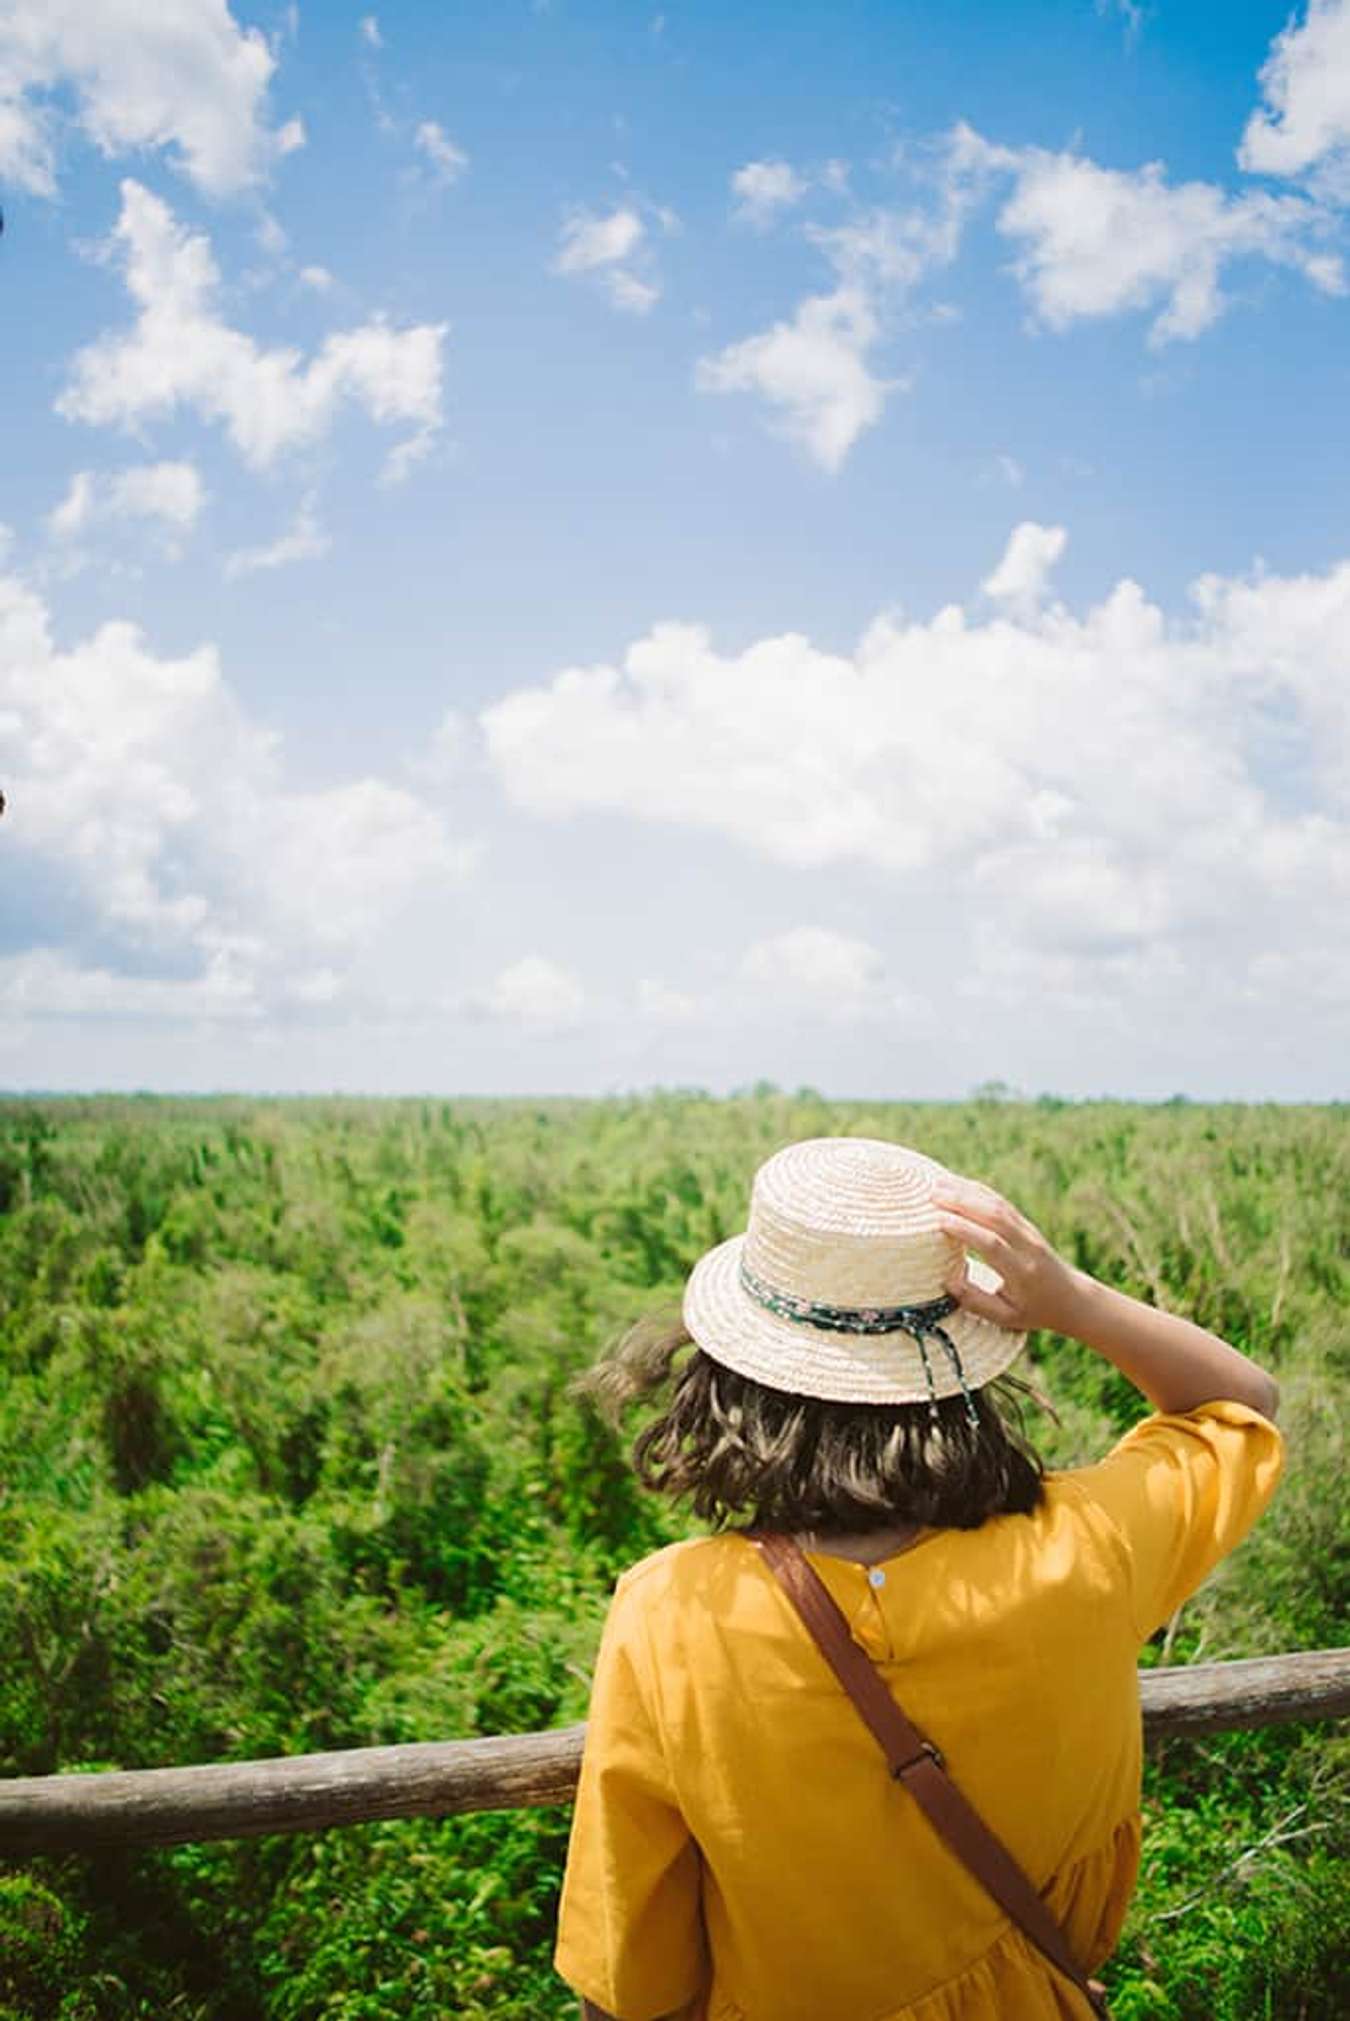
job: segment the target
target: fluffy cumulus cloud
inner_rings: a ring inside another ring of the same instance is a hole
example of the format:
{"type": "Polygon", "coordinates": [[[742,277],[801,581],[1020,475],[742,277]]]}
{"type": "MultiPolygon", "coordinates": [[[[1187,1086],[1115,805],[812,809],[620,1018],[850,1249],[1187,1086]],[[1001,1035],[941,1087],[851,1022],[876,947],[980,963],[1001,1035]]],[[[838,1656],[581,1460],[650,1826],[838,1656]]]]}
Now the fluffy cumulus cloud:
{"type": "Polygon", "coordinates": [[[1039,321],[1058,331],[1076,322],[1139,310],[1155,311],[1148,335],[1150,346],[1196,337],[1218,319],[1227,304],[1221,285],[1224,269],[1240,260],[1253,258],[1298,270],[1319,292],[1345,294],[1344,264],[1324,244],[1334,218],[1303,197],[1254,191],[1231,194],[1207,182],[1169,184],[1162,164],[1153,161],[1134,171],[1110,170],[1076,154],[989,148],[989,164],[1012,173],[1013,189],[997,216],[997,230],[1018,247],[1013,269],[1039,321]]]}
{"type": "Polygon", "coordinates": [[[185,411],[222,426],[238,451],[254,468],[267,468],[286,452],[324,437],[344,408],[355,406],[379,425],[412,427],[415,433],[393,451],[391,475],[400,475],[412,456],[424,450],[442,424],[443,324],[420,324],[398,329],[381,319],[329,335],[309,360],[291,347],[267,348],[225,320],[218,301],[219,277],[207,237],[184,228],[164,201],[130,178],[122,183],[121,213],[106,252],[119,263],[137,314],[129,330],[106,333],[76,354],[56,408],[67,419],[136,431],[185,411]]]}
{"type": "Polygon", "coordinates": [[[803,926],[753,942],[742,957],[741,972],[747,981],[855,1000],[872,989],[884,965],[879,951],[867,942],[824,927],[803,926]]]}
{"type": "Polygon", "coordinates": [[[733,1027],[795,1021],[857,1033],[865,1028],[913,1036],[935,1030],[932,999],[891,973],[882,950],[864,938],[819,924],[805,924],[753,940],[744,951],[728,987],[715,993],[710,1007],[733,1027]]]}
{"type": "Polygon", "coordinates": [[[1273,43],[1259,79],[1265,104],[1251,114],[1239,150],[1239,164],[1250,172],[1281,177],[1303,176],[1330,158],[1340,157],[1339,166],[1345,170],[1350,152],[1350,0],[1310,0],[1303,20],[1291,19],[1273,43]]]}
{"type": "Polygon", "coordinates": [[[48,1019],[97,1020],[117,1019],[136,1022],[260,1020],[264,1013],[249,966],[227,948],[217,949],[205,957],[199,974],[183,979],[127,974],[100,964],[82,966],[63,950],[41,948],[15,957],[0,952],[0,1013],[11,1028],[48,1019]]]}
{"type": "Polygon", "coordinates": [[[733,173],[730,186],[735,200],[733,214],[736,219],[759,229],[765,228],[804,198],[810,186],[807,179],[782,160],[762,160],[748,163],[733,173]]]}
{"type": "Polygon", "coordinates": [[[563,277],[589,276],[601,286],[614,306],[629,313],[644,314],[660,299],[660,287],[654,276],[648,252],[646,225],[637,208],[622,204],[604,215],[581,208],[573,210],[564,221],[552,271],[563,277]]]}
{"type": "Polygon", "coordinates": [[[301,144],[304,133],[295,119],[273,128],[266,100],[277,61],[262,31],[236,22],[226,0],[85,0],[8,0],[0,10],[0,176],[43,196],[55,193],[60,126],[53,94],[68,92],[76,125],[106,156],[151,148],[167,148],[170,161],[209,196],[229,195],[259,180],[275,158],[301,144]]]}
{"type": "Polygon", "coordinates": [[[561,237],[562,241],[556,264],[557,271],[566,274],[592,271],[624,260],[636,249],[645,234],[642,220],[633,209],[620,208],[604,216],[597,216],[583,210],[573,213],[565,222],[561,237]]]}
{"type": "Polygon", "coordinates": [[[770,990],[777,1001],[805,1000],[852,1017],[876,998],[884,976],[884,958],[877,948],[865,940],[823,926],[805,925],[753,941],[742,956],[739,972],[743,980],[770,990]]]}
{"type": "MultiPolygon", "coordinates": [[[[968,128],[959,127],[928,149],[918,171],[923,185],[921,201],[901,209],[860,209],[842,225],[825,227],[808,220],[803,233],[833,269],[834,286],[802,297],[791,315],[696,362],[695,386],[706,392],[755,394],[770,410],[769,424],[830,475],[838,472],[857,440],[880,420],[889,396],[911,383],[906,376],[882,377],[871,360],[893,306],[905,300],[928,272],[951,262],[959,248],[962,226],[991,172],[984,144],[968,128]]],[[[750,179],[740,193],[752,221],[760,221],[803,193],[784,164],[758,163],[737,173],[750,179]]],[[[832,164],[823,182],[835,191],[844,188],[842,164],[832,164]]]]}
{"type": "Polygon", "coordinates": [[[791,318],[698,362],[695,381],[700,391],[715,393],[754,392],[773,410],[772,428],[797,444],[813,462],[831,474],[838,472],[860,435],[879,420],[889,394],[903,381],[879,379],[868,366],[868,354],[880,328],[867,295],[862,290],[841,287],[833,292],[805,297],[791,318]]]}
{"type": "Polygon", "coordinates": [[[47,517],[47,528],[56,540],[71,541],[100,523],[148,520],[175,534],[190,530],[198,518],[206,493],[194,465],[181,461],[166,461],[102,473],[82,469],[73,475],[63,498],[47,517]]]}
{"type": "Polygon", "coordinates": [[[32,589],[12,575],[0,576],[0,772],[6,787],[6,877],[12,896],[0,942],[0,998],[26,1011],[197,1015],[214,1006],[239,1017],[304,994],[318,972],[341,978],[394,914],[466,875],[474,853],[452,837],[441,813],[402,787],[371,776],[304,792],[287,786],[277,741],[244,712],[209,645],[175,659],[159,656],[135,626],[111,621],[68,650],[54,643],[45,606],[32,589]]]}
{"type": "Polygon", "coordinates": [[[1032,521],[1024,521],[1014,528],[1000,562],[981,585],[987,595],[1020,611],[1032,610],[1043,597],[1051,570],[1064,551],[1068,535],[1064,528],[1044,526],[1032,521]]]}
{"type": "Polygon", "coordinates": [[[514,1025],[542,1031],[564,1029],[577,1024],[587,1006],[585,989],[572,971],[539,955],[528,955],[505,967],[482,997],[471,1000],[470,1009],[514,1025]]]}
{"type": "MultiPolygon", "coordinates": [[[[1007,594],[986,622],[951,604],[924,622],[881,616],[849,657],[823,652],[797,633],[762,639],[736,655],[719,654],[701,626],[663,623],[629,649],[621,664],[575,667],[507,696],[480,716],[489,759],[512,801],[543,816],[589,809],[711,830],[776,863],[799,868],[866,865],[970,931],[969,987],[1146,990],[1202,974],[1254,993],[1317,967],[1317,991],[1350,990],[1343,921],[1350,890],[1350,713],[1345,698],[1342,643],[1350,616],[1350,562],[1313,577],[1200,578],[1185,616],[1169,620],[1129,578],[1083,614],[1036,599],[1063,532],[1035,527],[1015,533],[1001,565],[1007,594]]],[[[861,944],[799,937],[754,959],[867,980],[869,955],[861,944]]]]}
{"type": "MultiPolygon", "coordinates": [[[[1148,311],[1150,346],[1199,337],[1228,307],[1223,276],[1241,262],[1259,261],[1294,270],[1322,294],[1347,293],[1344,261],[1330,245],[1340,226],[1330,186],[1313,195],[1172,181],[1159,161],[1130,169],[1108,168],[1074,152],[998,145],[959,120],[947,132],[897,151],[895,173],[915,185],[911,201],[851,206],[841,223],[826,225],[806,216],[800,232],[834,270],[834,286],[801,297],[791,315],[696,362],[696,385],[707,393],[751,393],[769,410],[770,424],[830,474],[838,471],[860,437],[880,420],[890,394],[911,384],[908,376],[882,376],[876,358],[900,311],[910,314],[922,284],[957,260],[970,219],[993,200],[995,229],[1015,250],[1009,269],[1039,325],[1060,332],[1082,321],[1148,311]]],[[[1289,158],[1303,163],[1335,150],[1350,127],[1350,59],[1340,61],[1340,40],[1350,38],[1350,0],[1337,0],[1316,17],[1321,86],[1289,86],[1286,125],[1303,136],[1289,158]]],[[[760,227],[803,205],[813,185],[782,161],[750,162],[732,178],[738,218],[760,227]]],[[[1275,169],[1276,155],[1258,121],[1249,130],[1243,160],[1275,169]]],[[[1277,75],[1312,76],[1307,50],[1296,36],[1277,75]]],[[[826,176],[821,184],[843,195],[845,179],[826,176]]]]}

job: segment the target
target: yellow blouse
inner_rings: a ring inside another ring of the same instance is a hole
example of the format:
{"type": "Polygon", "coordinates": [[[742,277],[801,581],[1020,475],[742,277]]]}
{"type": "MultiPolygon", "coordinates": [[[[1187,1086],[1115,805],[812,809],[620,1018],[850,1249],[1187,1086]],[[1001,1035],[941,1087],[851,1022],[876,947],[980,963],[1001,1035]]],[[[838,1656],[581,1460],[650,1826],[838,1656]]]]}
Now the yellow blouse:
{"type": "MultiPolygon", "coordinates": [[[[1081,2015],[1083,2003],[947,1849],[899,1784],[752,1542],[727,1534],[681,1542],[650,1555],[619,1578],[601,1643],[561,1904],[554,1964],[570,1987],[622,2021],[649,2021],[688,2006],[700,2021],[1056,2021],[1081,2015]]],[[[1142,1420],[1097,1465],[1047,1474],[1045,1500],[1033,1514],[995,1517],[976,1530],[936,1529],[873,1570],[817,1552],[809,1558],[917,1725],[939,1745],[955,1780],[1028,1871],[1090,1971],[1111,1953],[1135,1884],[1140,1850],[1141,1736],[1137,1650],[1246,1533],[1271,1500],[1283,1467],[1284,1441],[1276,1426],[1245,1405],[1222,1401],[1142,1420]]]]}

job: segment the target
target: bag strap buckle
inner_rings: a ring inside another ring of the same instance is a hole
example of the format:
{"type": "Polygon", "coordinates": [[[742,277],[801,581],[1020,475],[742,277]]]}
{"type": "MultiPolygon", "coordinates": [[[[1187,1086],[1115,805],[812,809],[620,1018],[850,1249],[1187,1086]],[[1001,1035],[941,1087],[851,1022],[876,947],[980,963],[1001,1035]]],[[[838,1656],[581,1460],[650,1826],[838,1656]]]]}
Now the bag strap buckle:
{"type": "Polygon", "coordinates": [[[894,1767],[891,1772],[894,1779],[899,1779],[926,1757],[940,1770],[945,1770],[945,1759],[940,1750],[930,1741],[924,1740],[921,1744],[919,1751],[894,1767]]]}

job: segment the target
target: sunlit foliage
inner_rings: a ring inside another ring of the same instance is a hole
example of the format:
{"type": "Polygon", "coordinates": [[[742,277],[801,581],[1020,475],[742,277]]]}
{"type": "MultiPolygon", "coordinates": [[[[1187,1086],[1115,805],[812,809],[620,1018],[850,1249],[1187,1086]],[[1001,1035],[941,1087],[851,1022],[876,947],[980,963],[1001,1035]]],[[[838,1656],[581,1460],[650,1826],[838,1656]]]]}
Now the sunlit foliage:
{"type": "MultiPolygon", "coordinates": [[[[0,1117],[0,1774],[157,1765],[539,1728],[584,1716],[591,1656],[615,1572],[686,1526],[633,1487],[620,1446],[566,1395],[566,1380],[638,1313],[670,1302],[699,1253],[743,1225],[753,1166],[786,1140],[841,1131],[909,1142],[1007,1191],[1076,1262],[1115,1285],[1190,1313],[1278,1372],[1292,1459],[1272,1514],[1145,1654],[1174,1663],[1343,1641],[1346,1605],[1342,1456],[1349,1268],[1346,1110],[1020,1102],[996,1088],[963,1105],[835,1104],[761,1087],[725,1102],[688,1091],[606,1102],[11,1101],[0,1117]]],[[[443,2021],[548,2021],[575,2011],[548,1967],[566,1812],[375,1825],[331,1834],[0,1867],[0,2021],[443,2021]]],[[[1149,1766],[1142,1888],[1109,1978],[1120,2021],[1331,2020],[1345,1987],[1343,1773],[1327,1732],[1312,1728],[1168,1745],[1149,1766]]],[[[1037,1336],[1030,1356],[1060,1415],[1040,1440],[1052,1464],[1093,1457],[1143,1408],[1128,1384],[1080,1347],[1037,1336]]]]}

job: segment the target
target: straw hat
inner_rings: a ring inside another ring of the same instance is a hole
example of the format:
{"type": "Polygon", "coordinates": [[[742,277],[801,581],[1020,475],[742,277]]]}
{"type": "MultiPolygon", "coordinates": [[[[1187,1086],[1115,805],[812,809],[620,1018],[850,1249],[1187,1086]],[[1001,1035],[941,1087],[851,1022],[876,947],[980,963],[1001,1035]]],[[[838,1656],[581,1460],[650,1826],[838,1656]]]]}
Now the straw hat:
{"type": "MultiPolygon", "coordinates": [[[[716,1362],[772,1388],[815,1398],[882,1403],[925,1401],[964,1393],[973,1419],[970,1393],[1006,1369],[1022,1350],[1026,1337],[964,1309],[946,1292],[944,1280],[962,1253],[962,1244],[941,1230],[929,1195],[946,1168],[911,1148],[867,1137],[814,1138],[787,1145],[762,1164],[754,1176],[748,1229],[703,1254],[690,1274],[683,1297],[683,1322],[694,1341],[716,1362]]],[[[967,1264],[973,1282],[996,1291],[1002,1282],[991,1266],[974,1257],[967,1264]]]]}

